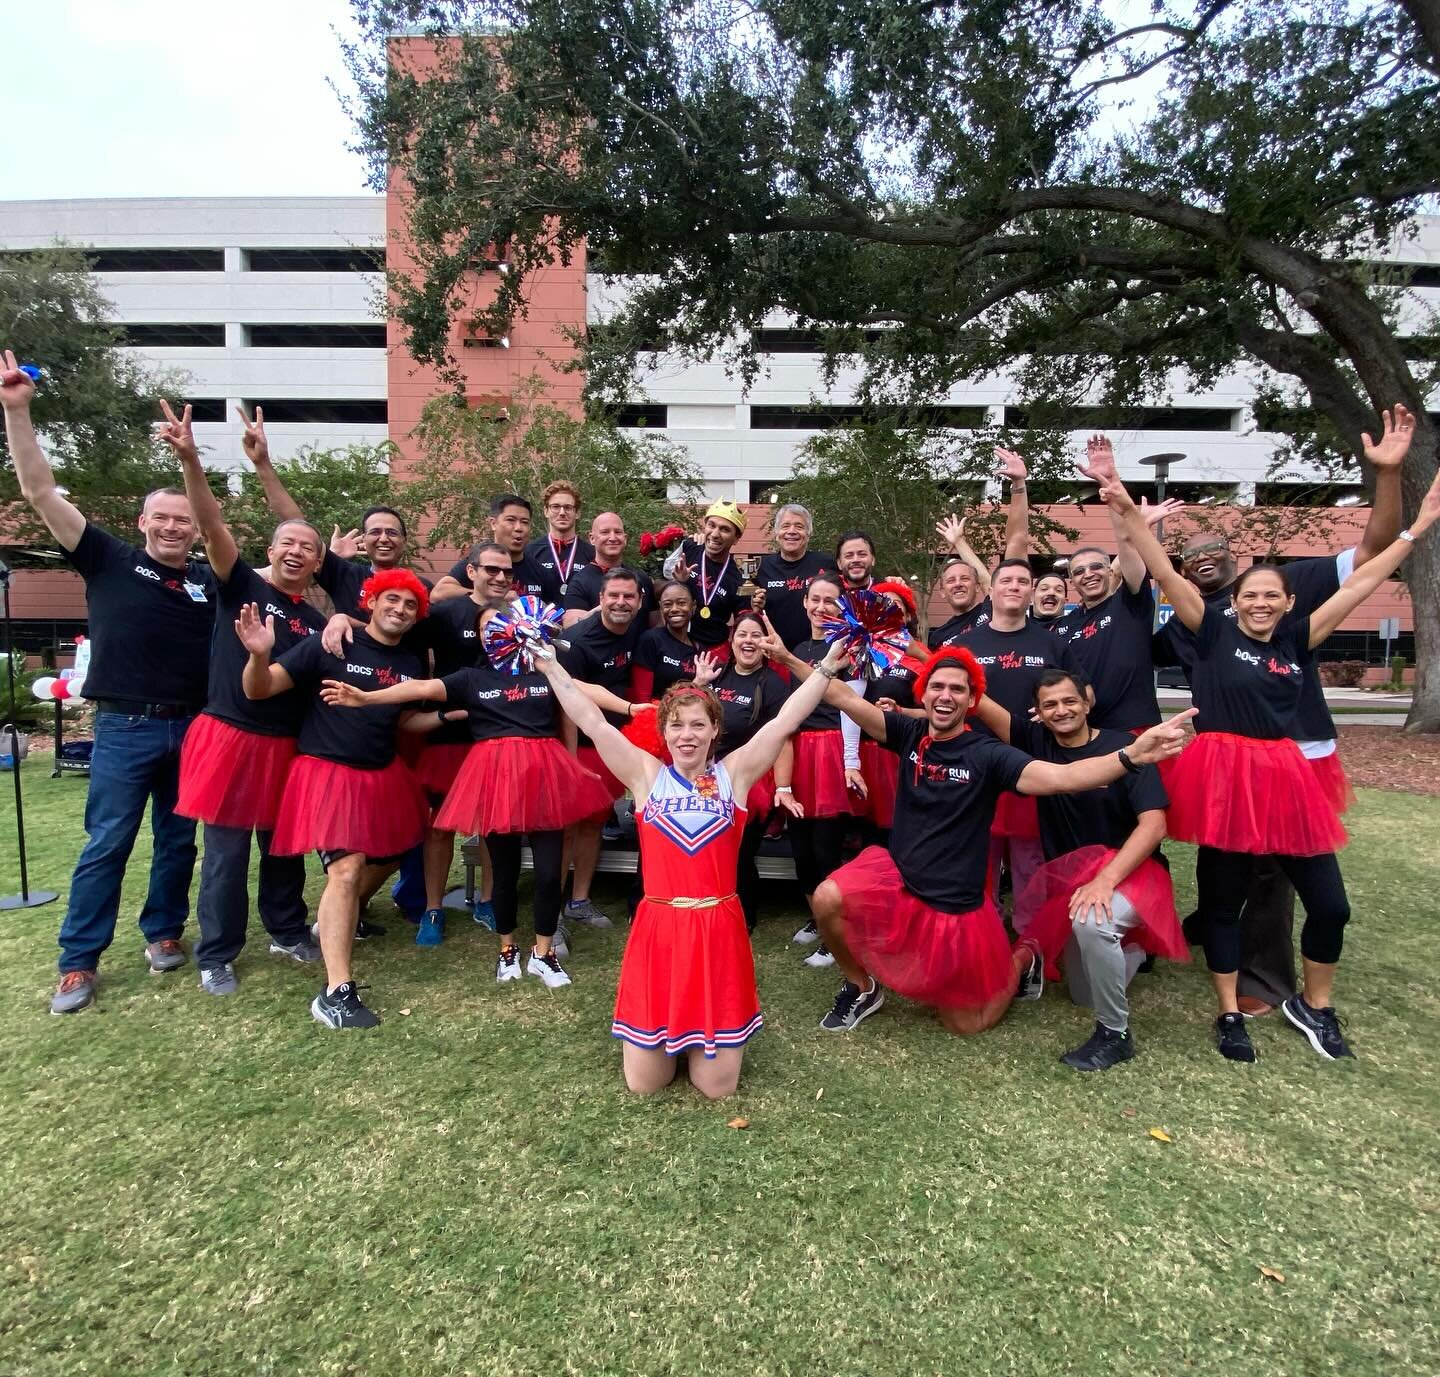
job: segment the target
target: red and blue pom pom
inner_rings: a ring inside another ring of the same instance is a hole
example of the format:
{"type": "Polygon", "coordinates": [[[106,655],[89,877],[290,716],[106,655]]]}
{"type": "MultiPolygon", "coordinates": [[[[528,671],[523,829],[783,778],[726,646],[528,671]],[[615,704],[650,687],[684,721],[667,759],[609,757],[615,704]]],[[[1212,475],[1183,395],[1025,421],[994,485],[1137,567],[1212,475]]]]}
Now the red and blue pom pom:
{"type": "Polygon", "coordinates": [[[856,670],[863,677],[876,678],[899,662],[906,652],[910,639],[906,624],[905,610],[893,600],[867,589],[860,589],[843,594],[839,600],[839,616],[822,622],[824,638],[830,644],[840,641],[850,653],[856,670]]]}
{"type": "Polygon", "coordinates": [[[492,665],[515,676],[535,669],[534,649],[552,644],[560,634],[563,613],[560,609],[536,596],[528,595],[516,600],[487,623],[482,638],[485,651],[492,665]]]}

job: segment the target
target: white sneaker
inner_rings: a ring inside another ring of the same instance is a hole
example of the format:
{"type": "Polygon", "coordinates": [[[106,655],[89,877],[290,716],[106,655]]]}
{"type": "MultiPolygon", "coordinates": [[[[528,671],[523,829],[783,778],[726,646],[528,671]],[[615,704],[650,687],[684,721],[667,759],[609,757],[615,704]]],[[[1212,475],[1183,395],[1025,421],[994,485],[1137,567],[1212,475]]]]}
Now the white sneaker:
{"type": "Polygon", "coordinates": [[[808,922],[793,935],[792,940],[795,944],[810,945],[819,941],[819,935],[817,927],[813,919],[808,922]]]}
{"type": "Polygon", "coordinates": [[[499,954],[496,965],[496,983],[503,983],[511,981],[518,981],[523,977],[519,959],[518,949],[512,945],[503,949],[499,954]]]}
{"type": "Polygon", "coordinates": [[[822,943],[816,950],[803,959],[803,964],[811,968],[818,969],[835,965],[835,958],[828,948],[822,943]]]}
{"type": "Polygon", "coordinates": [[[564,970],[554,951],[542,956],[533,947],[526,967],[529,974],[539,976],[548,988],[557,988],[571,984],[571,978],[564,970]]]}

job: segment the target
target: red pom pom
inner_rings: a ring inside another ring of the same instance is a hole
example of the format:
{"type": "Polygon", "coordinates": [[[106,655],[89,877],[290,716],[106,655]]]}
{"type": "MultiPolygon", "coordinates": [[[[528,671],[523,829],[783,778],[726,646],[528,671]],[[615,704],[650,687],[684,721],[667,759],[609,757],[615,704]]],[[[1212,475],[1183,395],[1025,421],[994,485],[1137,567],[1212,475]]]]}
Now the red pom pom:
{"type": "Polygon", "coordinates": [[[646,705],[633,716],[621,730],[623,736],[635,746],[663,762],[670,763],[671,757],[658,728],[658,716],[654,704],[646,705]]]}
{"type": "Polygon", "coordinates": [[[642,532],[640,536],[639,545],[639,550],[642,555],[649,555],[656,547],[656,538],[649,532],[642,532]]]}

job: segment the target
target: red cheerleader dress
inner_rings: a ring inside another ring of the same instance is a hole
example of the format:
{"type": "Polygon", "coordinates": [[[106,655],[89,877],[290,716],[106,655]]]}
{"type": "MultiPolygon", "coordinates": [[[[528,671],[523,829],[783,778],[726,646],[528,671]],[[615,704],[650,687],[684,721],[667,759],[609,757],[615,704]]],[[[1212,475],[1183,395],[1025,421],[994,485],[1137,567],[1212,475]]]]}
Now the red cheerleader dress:
{"type": "Polygon", "coordinates": [[[671,765],[662,768],[639,816],[644,889],[622,960],[612,1034],[632,1045],[675,1055],[696,1047],[712,1058],[719,1048],[740,1048],[762,1026],[751,946],[736,886],[738,856],[747,813],[734,799],[727,767],[718,761],[694,783],[687,781],[671,765]]]}

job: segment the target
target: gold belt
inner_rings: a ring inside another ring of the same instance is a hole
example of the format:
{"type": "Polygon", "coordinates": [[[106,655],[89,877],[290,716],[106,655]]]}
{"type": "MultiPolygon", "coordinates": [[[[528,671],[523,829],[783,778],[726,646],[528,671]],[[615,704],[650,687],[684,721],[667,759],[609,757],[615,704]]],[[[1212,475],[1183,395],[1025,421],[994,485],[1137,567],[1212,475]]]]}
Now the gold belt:
{"type": "Polygon", "coordinates": [[[683,896],[667,899],[645,896],[650,902],[685,910],[715,908],[731,900],[739,899],[736,892],[721,897],[713,896],[697,897],[683,896]]]}

